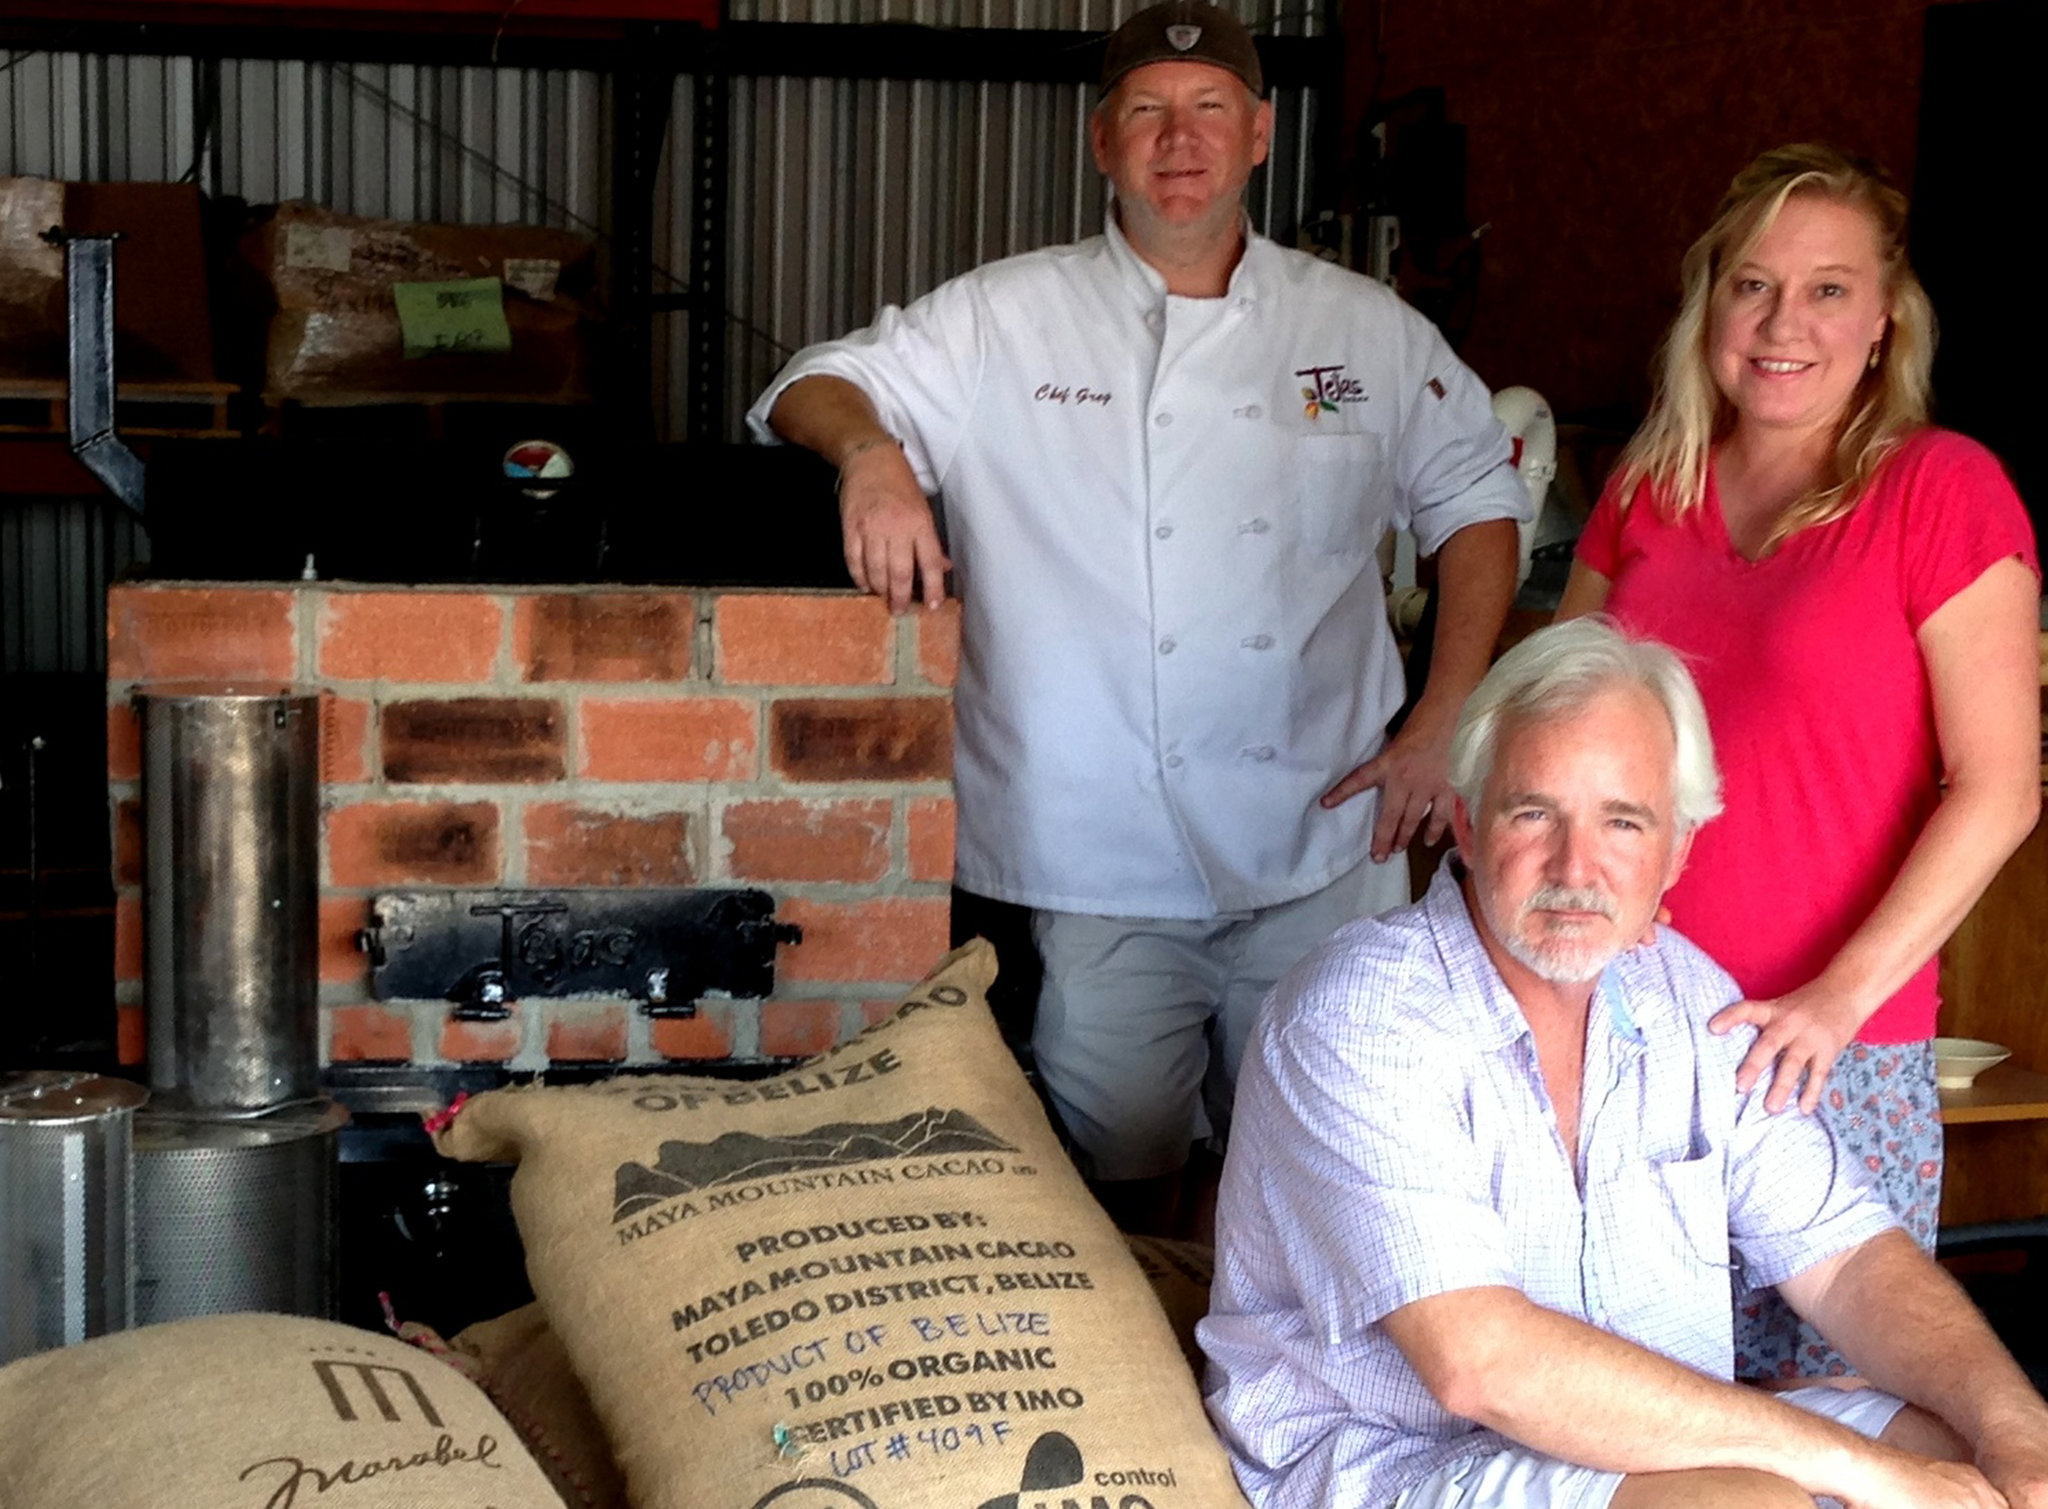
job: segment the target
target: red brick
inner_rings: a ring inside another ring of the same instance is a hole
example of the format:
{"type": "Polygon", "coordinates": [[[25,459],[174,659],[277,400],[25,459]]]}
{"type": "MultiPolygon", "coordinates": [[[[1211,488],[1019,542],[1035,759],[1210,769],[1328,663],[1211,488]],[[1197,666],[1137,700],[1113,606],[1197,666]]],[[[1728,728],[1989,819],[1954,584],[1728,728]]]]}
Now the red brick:
{"type": "Polygon", "coordinates": [[[605,1006],[594,1008],[561,1007],[547,1030],[547,1053],[550,1061],[619,1061],[625,1058],[627,1051],[627,1018],[624,1006],[605,1006]]]}
{"type": "Polygon", "coordinates": [[[521,1047],[522,1031],[519,1009],[515,1006],[510,1017],[500,1021],[488,1022],[458,1020],[451,1014],[444,1019],[439,1045],[440,1057],[457,1062],[503,1062],[515,1056],[521,1047]]]}
{"type": "Polygon", "coordinates": [[[799,699],[776,701],[769,710],[771,765],[779,773],[796,781],[911,781],[948,779],[951,773],[951,703],[941,697],[893,697],[885,698],[799,699]]]}
{"type": "Polygon", "coordinates": [[[957,601],[948,600],[939,609],[924,611],[912,615],[917,637],[916,661],[919,677],[932,685],[950,688],[956,685],[960,650],[960,608],[957,601]]]}
{"type": "Polygon", "coordinates": [[[780,910],[778,919],[802,926],[805,938],[801,944],[779,946],[777,978],[794,981],[914,981],[922,978],[949,947],[950,903],[946,897],[884,898],[845,903],[791,897],[780,910]]]}
{"type": "Polygon", "coordinates": [[[116,884],[125,887],[141,887],[144,882],[144,839],[141,802],[130,798],[117,801],[114,813],[114,875],[116,884]]]}
{"type": "Polygon", "coordinates": [[[695,600],[688,593],[635,593],[540,595],[521,598],[515,607],[514,656],[526,681],[677,682],[691,677],[696,616],[695,600]]]}
{"type": "Polygon", "coordinates": [[[116,1038],[117,1062],[123,1066],[138,1066],[144,1063],[146,1055],[146,1026],[143,1006],[136,1004],[121,1004],[116,1006],[116,1038]]]}
{"type": "Polygon", "coordinates": [[[367,898],[325,895],[319,901],[319,978],[322,982],[353,985],[368,989],[369,957],[356,944],[357,933],[368,925],[369,909],[367,898]]]}
{"type": "Polygon", "coordinates": [[[118,981],[140,981],[144,975],[144,923],[142,902],[140,896],[126,895],[117,898],[115,916],[114,978],[118,981]]]}
{"type": "Polygon", "coordinates": [[[824,596],[777,594],[723,594],[715,602],[714,644],[717,679],[727,684],[831,686],[880,685],[893,681],[894,624],[882,600],[870,596],[845,594],[824,596]]]}
{"type": "Polygon", "coordinates": [[[956,807],[952,798],[921,797],[910,800],[907,809],[907,873],[912,880],[950,882],[954,876],[956,807]]]}
{"type": "Polygon", "coordinates": [[[539,886],[686,886],[696,883],[690,814],[676,811],[638,815],[619,815],[565,803],[530,806],[525,814],[526,883],[539,886]]]}
{"type": "Polygon", "coordinates": [[[247,678],[282,684],[293,680],[295,669],[293,593],[273,590],[122,585],[108,589],[108,676],[110,681],[247,678]]]}
{"type": "Polygon", "coordinates": [[[327,594],[322,612],[318,669],[322,676],[344,680],[459,683],[489,681],[493,673],[504,615],[498,600],[479,593],[416,591],[327,594]]]}
{"type": "Polygon", "coordinates": [[[654,1051],[670,1059],[720,1059],[731,1057],[733,1041],[733,1007],[726,1003],[703,1003],[693,1018],[655,1018],[649,1026],[654,1051]]]}
{"type": "Polygon", "coordinates": [[[770,1000],[761,1006],[761,1051],[765,1057],[807,1057],[830,1050],[839,1040],[843,1009],[837,1000],[770,1000]]]}
{"type": "Polygon", "coordinates": [[[327,784],[346,784],[367,782],[372,778],[367,749],[372,708],[369,702],[324,692],[320,700],[320,752],[322,781],[327,784]]]}
{"type": "Polygon", "coordinates": [[[473,803],[366,803],[340,807],[328,814],[326,826],[330,884],[362,888],[411,883],[495,885],[501,878],[499,843],[500,815],[494,803],[473,803]]]}
{"type": "Polygon", "coordinates": [[[411,1019],[401,1012],[374,1005],[354,1005],[332,1008],[329,1013],[331,1023],[329,1057],[331,1063],[364,1062],[410,1062],[413,1057],[411,1019]]]}
{"type": "Polygon", "coordinates": [[[759,772],[758,707],[749,700],[709,697],[619,701],[585,699],[581,704],[581,775],[592,779],[618,781],[724,781],[753,779],[759,772]]]}
{"type": "Polygon", "coordinates": [[[888,869],[891,804],[883,800],[851,801],[806,801],[795,799],[738,803],[726,809],[721,827],[730,847],[729,872],[734,878],[756,880],[870,882],[880,879],[888,869]]]}
{"type": "Polygon", "coordinates": [[[141,777],[141,740],[140,719],[130,701],[124,700],[109,705],[107,717],[108,771],[110,781],[131,781],[141,777]]]}
{"type": "Polygon", "coordinates": [[[466,698],[385,703],[381,715],[381,759],[386,780],[395,783],[534,783],[562,780],[566,773],[566,717],[559,703],[545,699],[466,698]]]}

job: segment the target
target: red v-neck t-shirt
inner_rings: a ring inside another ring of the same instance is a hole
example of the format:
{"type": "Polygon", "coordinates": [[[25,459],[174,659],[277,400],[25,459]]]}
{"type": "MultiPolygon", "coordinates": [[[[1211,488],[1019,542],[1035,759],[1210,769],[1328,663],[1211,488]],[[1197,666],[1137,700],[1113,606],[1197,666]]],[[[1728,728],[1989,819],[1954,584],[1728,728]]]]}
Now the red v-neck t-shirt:
{"type": "MultiPolygon", "coordinates": [[[[1612,485],[1600,498],[1577,549],[1578,559],[1613,583],[1605,609],[1632,633],[1661,640],[1683,653],[1705,703],[1724,782],[1725,813],[1701,828],[1684,873],[1667,898],[1675,925],[1727,968],[1750,998],[1774,998],[1813,980],[1880,901],[1939,799],[1942,761],[1917,631],[1932,613],[2001,559],[2017,556],[2039,574],[2037,550],[2027,513],[1995,457],[1962,435],[1929,428],[1912,436],[1880,471],[1869,493],[1842,519],[1797,533],[1761,562],[1743,558],[1728,536],[1711,472],[1703,508],[1674,521],[1640,487],[1625,511],[1612,485]]],[[[1938,961],[1929,960],[1865,1025],[1858,1038],[1869,1043],[1917,1042],[1934,1034],[1938,961]]]]}

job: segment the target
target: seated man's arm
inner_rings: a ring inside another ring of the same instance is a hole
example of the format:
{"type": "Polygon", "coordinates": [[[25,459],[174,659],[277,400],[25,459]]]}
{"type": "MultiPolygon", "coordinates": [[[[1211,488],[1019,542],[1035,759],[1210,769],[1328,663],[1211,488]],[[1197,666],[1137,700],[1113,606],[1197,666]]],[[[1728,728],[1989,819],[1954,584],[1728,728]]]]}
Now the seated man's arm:
{"type": "Polygon", "coordinates": [[[1517,1290],[1494,1287],[1445,1292],[1404,1306],[1382,1318],[1386,1331],[1442,1406],[1546,1455],[1597,1469],[1633,1475],[1713,1468],[1745,1468],[1785,1477],[1810,1493],[1832,1495],[1860,1509],[1987,1509],[2002,1502],[1974,1471],[1954,1464],[1929,1462],[1875,1442],[1756,1390],[1716,1381],[1592,1326],[1535,1305],[1517,1290]]]}
{"type": "Polygon", "coordinates": [[[1938,1415],[1970,1444],[1979,1467],[2016,1509],[2048,1509],[2048,1407],[1959,1286],[1903,1233],[1894,1230],[1816,1264],[1779,1284],[1779,1292],[1805,1318],[1813,1323],[1873,1385],[1938,1415]]]}

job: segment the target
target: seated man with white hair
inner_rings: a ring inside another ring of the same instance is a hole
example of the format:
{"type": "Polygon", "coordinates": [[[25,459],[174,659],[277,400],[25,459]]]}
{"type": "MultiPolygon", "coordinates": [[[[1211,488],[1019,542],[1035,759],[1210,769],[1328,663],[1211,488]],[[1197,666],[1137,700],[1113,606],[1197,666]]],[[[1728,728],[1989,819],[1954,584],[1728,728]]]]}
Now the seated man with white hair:
{"type": "Polygon", "coordinates": [[[1258,1509],[1640,1509],[1805,1506],[1826,1495],[1861,1509],[2048,1507],[2048,1408],[1955,1284],[1914,1245],[1816,1119],[1766,1112],[1767,1079],[1743,1095],[1734,1082],[1752,1032],[1713,1036],[1706,1022],[1741,994],[1727,974],[1654,917],[1698,826],[1719,812],[1718,777],[1699,697],[1677,656],[1590,619],[1542,630],[1502,659],[1467,702],[1451,749],[1457,850],[1421,903],[1344,927],[1269,995],[1247,1057],[1219,1206],[1216,1287],[1199,1335],[1209,1360],[1208,1404],[1258,1509]],[[1733,1384],[1729,1280],[1738,1268],[1754,1287],[1774,1286],[1850,1359],[1871,1387],[1773,1394],[1733,1384]]]}

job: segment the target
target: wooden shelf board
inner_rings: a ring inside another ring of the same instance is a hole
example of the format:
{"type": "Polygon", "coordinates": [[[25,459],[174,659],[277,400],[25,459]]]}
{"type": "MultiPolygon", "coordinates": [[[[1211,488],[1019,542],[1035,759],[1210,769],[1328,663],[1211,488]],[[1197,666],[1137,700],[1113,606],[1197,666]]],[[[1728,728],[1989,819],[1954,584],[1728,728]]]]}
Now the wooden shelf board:
{"type": "Polygon", "coordinates": [[[1940,1091],[1943,1123],[1948,1126],[1985,1122],[2048,1119],[2048,1075],[2006,1064],[1985,1071],[1969,1089],[1940,1091]]]}

